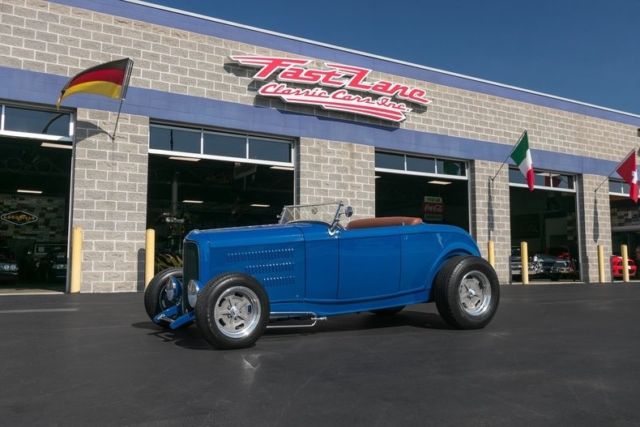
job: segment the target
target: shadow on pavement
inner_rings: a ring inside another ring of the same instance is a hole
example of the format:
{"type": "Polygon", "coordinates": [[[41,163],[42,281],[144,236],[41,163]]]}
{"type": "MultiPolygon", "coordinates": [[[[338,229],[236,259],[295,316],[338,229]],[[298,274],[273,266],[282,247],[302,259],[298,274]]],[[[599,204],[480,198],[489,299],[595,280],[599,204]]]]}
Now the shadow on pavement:
{"type": "MultiPolygon", "coordinates": [[[[388,328],[407,327],[443,330],[452,330],[450,326],[444,322],[440,316],[434,313],[427,313],[418,311],[406,310],[394,315],[382,315],[364,314],[348,315],[332,317],[324,321],[319,321],[315,327],[298,327],[271,329],[265,330],[265,336],[311,335],[338,332],[361,331],[388,328]]],[[[164,342],[172,342],[178,346],[194,350],[209,350],[213,349],[204,339],[196,327],[192,326],[176,330],[164,329],[149,321],[131,324],[134,328],[145,329],[151,331],[148,335],[154,336],[164,342]]]]}

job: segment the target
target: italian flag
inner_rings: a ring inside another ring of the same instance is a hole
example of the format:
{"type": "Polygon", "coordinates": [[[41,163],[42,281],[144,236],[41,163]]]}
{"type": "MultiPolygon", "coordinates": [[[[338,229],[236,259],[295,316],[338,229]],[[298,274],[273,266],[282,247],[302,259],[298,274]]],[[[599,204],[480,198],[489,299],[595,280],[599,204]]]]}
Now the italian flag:
{"type": "Polygon", "coordinates": [[[528,187],[530,191],[534,191],[534,173],[531,152],[529,147],[527,131],[526,129],[516,144],[510,156],[518,166],[521,172],[526,178],[528,187]]]}

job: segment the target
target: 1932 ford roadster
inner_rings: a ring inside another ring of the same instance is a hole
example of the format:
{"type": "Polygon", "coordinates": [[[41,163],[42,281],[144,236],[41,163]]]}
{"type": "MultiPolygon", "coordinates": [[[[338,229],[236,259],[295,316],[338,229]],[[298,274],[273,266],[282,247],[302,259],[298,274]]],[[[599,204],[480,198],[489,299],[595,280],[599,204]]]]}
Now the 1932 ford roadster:
{"type": "Polygon", "coordinates": [[[395,314],[409,304],[435,301],[440,314],[448,324],[457,329],[476,329],[486,326],[495,314],[499,300],[499,284],[495,271],[480,255],[476,244],[464,230],[453,226],[426,224],[417,217],[386,217],[346,221],[354,212],[338,202],[329,204],[285,206],[279,224],[192,231],[185,237],[183,251],[184,268],[170,268],[157,274],[146,289],[144,299],[146,311],[154,323],[174,330],[195,322],[206,340],[216,348],[239,348],[252,345],[263,333],[265,328],[285,319],[307,320],[312,324],[328,316],[369,311],[378,314],[395,314]]]}

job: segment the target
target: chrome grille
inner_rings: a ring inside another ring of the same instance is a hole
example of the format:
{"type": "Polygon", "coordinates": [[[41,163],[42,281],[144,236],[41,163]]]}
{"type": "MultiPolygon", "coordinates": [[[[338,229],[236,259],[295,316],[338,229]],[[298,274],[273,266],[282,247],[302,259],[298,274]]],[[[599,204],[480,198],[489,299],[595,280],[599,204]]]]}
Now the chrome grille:
{"type": "Polygon", "coordinates": [[[187,287],[190,280],[199,280],[199,262],[198,247],[195,242],[185,241],[183,248],[183,296],[182,300],[186,305],[187,297],[187,287]]]}

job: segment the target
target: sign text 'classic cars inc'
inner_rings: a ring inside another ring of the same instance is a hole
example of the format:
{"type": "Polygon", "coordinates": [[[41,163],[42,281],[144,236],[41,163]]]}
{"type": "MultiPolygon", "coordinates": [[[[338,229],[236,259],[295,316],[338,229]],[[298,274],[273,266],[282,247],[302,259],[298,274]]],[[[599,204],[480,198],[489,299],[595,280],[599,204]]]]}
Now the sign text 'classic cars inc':
{"type": "Polygon", "coordinates": [[[275,80],[261,86],[258,91],[261,96],[278,97],[285,102],[290,103],[320,106],[324,109],[358,114],[396,122],[400,122],[406,119],[406,113],[412,111],[406,102],[425,106],[431,102],[426,96],[426,90],[384,80],[366,81],[372,70],[354,66],[325,62],[325,69],[306,67],[313,60],[309,59],[295,59],[265,56],[237,55],[230,57],[232,61],[248,66],[259,67],[258,71],[253,75],[253,79],[263,81],[275,76],[275,80]],[[290,87],[289,83],[308,85],[318,85],[311,88],[290,87]],[[336,89],[327,91],[322,87],[336,89]]]}

